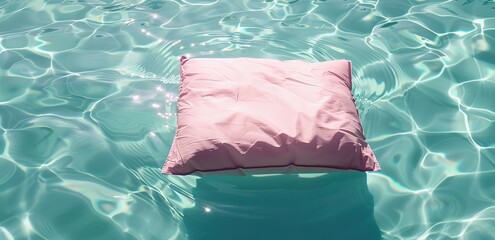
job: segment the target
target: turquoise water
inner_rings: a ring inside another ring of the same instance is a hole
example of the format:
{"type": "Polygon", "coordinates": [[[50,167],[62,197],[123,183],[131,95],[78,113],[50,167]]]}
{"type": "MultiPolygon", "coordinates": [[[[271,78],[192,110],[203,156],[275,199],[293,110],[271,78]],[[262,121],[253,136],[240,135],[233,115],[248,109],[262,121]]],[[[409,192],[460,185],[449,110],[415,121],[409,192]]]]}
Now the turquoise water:
{"type": "Polygon", "coordinates": [[[488,0],[431,1],[409,0],[269,1],[185,0],[181,1],[109,0],[2,0],[0,7],[0,239],[381,239],[495,239],[495,7],[495,2],[488,0]],[[162,176],[160,170],[171,143],[175,127],[175,103],[178,90],[178,57],[182,55],[197,57],[250,57],[320,61],[345,58],[353,62],[354,87],[353,91],[367,137],[379,160],[383,171],[379,173],[340,172],[324,174],[229,176],[162,176]]]}

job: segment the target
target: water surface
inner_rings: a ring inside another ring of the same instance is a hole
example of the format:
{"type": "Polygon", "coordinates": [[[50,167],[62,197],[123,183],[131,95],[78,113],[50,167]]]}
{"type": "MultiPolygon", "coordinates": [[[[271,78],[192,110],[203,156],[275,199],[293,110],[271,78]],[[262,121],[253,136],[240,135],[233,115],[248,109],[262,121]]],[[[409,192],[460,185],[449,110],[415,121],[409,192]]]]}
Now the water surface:
{"type": "Polygon", "coordinates": [[[495,3],[490,0],[429,1],[363,0],[292,1],[160,0],[0,0],[0,223],[0,239],[380,239],[495,239],[495,74],[495,3]],[[354,94],[366,135],[381,164],[382,173],[342,173],[229,177],[162,176],[160,170],[170,147],[176,124],[175,105],[179,82],[178,59],[181,55],[193,57],[248,57],[304,60],[312,62],[346,58],[353,62],[354,94]]]}

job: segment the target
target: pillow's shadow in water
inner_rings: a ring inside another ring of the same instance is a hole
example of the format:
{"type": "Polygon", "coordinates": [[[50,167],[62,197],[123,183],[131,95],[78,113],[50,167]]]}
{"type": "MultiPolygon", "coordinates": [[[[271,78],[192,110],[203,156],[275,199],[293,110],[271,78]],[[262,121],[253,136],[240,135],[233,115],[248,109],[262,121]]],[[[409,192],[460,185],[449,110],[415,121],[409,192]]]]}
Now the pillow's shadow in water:
{"type": "Polygon", "coordinates": [[[358,239],[381,239],[380,231],[374,218],[374,208],[372,195],[368,191],[366,173],[354,171],[340,171],[321,175],[294,175],[240,176],[206,176],[198,179],[196,187],[191,190],[195,201],[195,206],[184,210],[184,223],[190,240],[209,239],[343,239],[347,240],[358,239]],[[312,178],[300,176],[313,176],[312,178]]]}

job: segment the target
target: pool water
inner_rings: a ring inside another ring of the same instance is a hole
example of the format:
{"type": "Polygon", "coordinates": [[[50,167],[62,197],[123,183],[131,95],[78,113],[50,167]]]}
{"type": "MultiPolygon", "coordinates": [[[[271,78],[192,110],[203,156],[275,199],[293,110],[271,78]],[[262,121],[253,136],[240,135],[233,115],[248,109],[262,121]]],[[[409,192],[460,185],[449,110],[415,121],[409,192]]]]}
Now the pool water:
{"type": "Polygon", "coordinates": [[[329,0],[325,1],[235,0],[2,0],[0,7],[0,239],[382,239],[495,239],[495,2],[490,0],[403,0],[329,0]],[[307,60],[311,62],[345,58],[353,62],[354,94],[366,135],[383,169],[380,173],[340,172],[320,174],[232,176],[163,176],[160,171],[170,147],[176,124],[175,106],[179,82],[178,59],[182,55],[197,57],[246,57],[307,60]]]}

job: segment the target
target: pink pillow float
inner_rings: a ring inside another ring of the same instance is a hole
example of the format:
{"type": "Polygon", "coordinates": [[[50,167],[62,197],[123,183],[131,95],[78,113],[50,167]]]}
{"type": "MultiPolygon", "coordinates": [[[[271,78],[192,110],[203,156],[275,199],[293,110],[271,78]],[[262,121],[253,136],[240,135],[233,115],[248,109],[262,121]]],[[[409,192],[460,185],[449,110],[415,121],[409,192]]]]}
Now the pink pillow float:
{"type": "Polygon", "coordinates": [[[181,78],[178,102],[177,128],[168,157],[161,173],[181,175],[221,171],[232,174],[326,172],[338,169],[349,169],[363,171],[378,171],[380,168],[372,150],[366,141],[352,95],[351,62],[347,60],[339,60],[316,63],[309,63],[294,60],[284,61],[246,58],[224,59],[189,58],[181,57],[181,78]]]}

